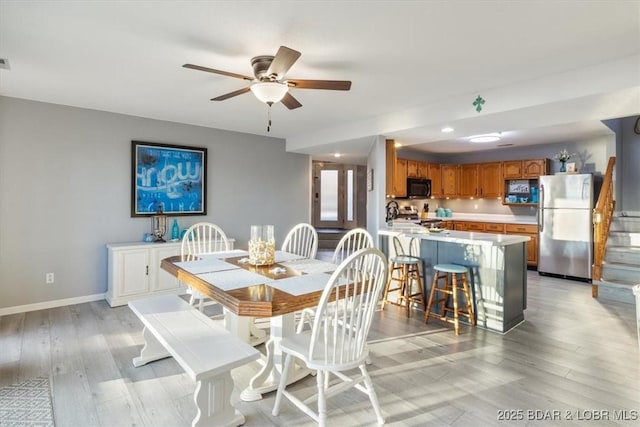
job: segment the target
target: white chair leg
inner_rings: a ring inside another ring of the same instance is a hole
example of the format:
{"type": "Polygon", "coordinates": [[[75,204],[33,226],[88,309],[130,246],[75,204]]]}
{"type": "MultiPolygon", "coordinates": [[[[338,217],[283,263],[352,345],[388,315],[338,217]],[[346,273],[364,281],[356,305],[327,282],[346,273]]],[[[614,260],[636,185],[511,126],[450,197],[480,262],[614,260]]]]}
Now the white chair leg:
{"type": "Polygon", "coordinates": [[[189,304],[193,306],[195,305],[195,294],[191,293],[189,300],[189,304]]]}
{"type": "Polygon", "coordinates": [[[290,366],[292,362],[293,358],[291,354],[286,354],[285,360],[282,373],[281,372],[280,381],[277,389],[274,407],[272,411],[272,415],[277,416],[279,415],[280,406],[282,399],[284,390],[286,386],[287,382],[287,374],[290,370],[290,366]]]}
{"type": "Polygon", "coordinates": [[[385,421],[382,415],[379,405],[376,393],[369,375],[365,365],[360,365],[359,367],[362,374],[367,391],[371,402],[373,407],[376,414],[378,424],[383,425],[385,421]]]}
{"type": "Polygon", "coordinates": [[[318,411],[318,421],[319,427],[325,427],[326,425],[327,414],[325,392],[325,376],[326,372],[318,369],[317,374],[317,379],[318,399],[317,403],[318,411]]]}

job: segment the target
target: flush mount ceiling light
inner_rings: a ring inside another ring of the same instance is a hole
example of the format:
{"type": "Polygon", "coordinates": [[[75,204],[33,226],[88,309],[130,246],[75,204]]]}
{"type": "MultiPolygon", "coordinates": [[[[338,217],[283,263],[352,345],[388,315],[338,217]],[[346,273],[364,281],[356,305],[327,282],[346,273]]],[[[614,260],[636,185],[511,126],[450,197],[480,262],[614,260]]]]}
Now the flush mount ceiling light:
{"type": "Polygon", "coordinates": [[[479,135],[471,137],[468,142],[477,143],[487,143],[499,141],[501,139],[501,135],[498,133],[493,133],[491,134],[479,135]]]}
{"type": "Polygon", "coordinates": [[[259,82],[251,85],[250,89],[257,98],[262,102],[269,104],[273,104],[278,102],[282,100],[288,90],[287,84],[278,82],[259,82]]]}
{"type": "Polygon", "coordinates": [[[441,132],[445,133],[449,133],[454,131],[455,130],[451,127],[447,126],[448,127],[443,127],[441,130],[441,132]]]}

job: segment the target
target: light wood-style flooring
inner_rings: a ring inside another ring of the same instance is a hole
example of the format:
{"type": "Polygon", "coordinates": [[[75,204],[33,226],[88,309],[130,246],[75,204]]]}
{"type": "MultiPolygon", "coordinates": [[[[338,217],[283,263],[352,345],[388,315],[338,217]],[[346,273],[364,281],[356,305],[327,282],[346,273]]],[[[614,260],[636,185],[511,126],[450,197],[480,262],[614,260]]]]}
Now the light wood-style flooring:
{"type": "MultiPolygon", "coordinates": [[[[460,337],[454,335],[452,325],[441,323],[434,319],[424,326],[421,311],[415,311],[410,319],[404,317],[403,311],[392,306],[377,314],[370,334],[371,364],[369,368],[388,426],[591,425],[595,426],[640,425],[640,356],[635,326],[635,305],[592,300],[590,286],[582,283],[544,277],[530,271],[528,285],[528,308],[525,313],[526,321],[504,336],[462,325],[460,337]]],[[[0,317],[0,386],[43,375],[51,376],[54,395],[54,413],[57,426],[189,426],[195,414],[193,399],[194,384],[172,359],[164,359],[139,368],[133,368],[132,358],[139,354],[142,342],[141,323],[127,306],[112,308],[104,301],[95,302],[0,317]]],[[[246,417],[246,426],[305,426],[315,424],[285,400],[279,418],[271,415],[274,392],[257,402],[238,402],[237,407],[246,417]]],[[[375,417],[365,395],[353,391],[329,400],[330,425],[341,426],[375,425],[375,417]]],[[[232,371],[238,390],[245,387],[257,366],[249,366],[232,371]]],[[[313,392],[316,378],[308,377],[293,387],[300,392],[313,392]]]]}

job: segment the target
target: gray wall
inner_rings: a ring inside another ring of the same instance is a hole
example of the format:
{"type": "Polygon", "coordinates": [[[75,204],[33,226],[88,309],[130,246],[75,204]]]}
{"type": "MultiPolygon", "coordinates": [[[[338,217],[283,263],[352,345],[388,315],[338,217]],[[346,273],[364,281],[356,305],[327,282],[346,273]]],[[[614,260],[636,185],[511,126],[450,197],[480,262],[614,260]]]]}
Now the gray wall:
{"type": "Polygon", "coordinates": [[[181,228],[202,220],[218,223],[240,248],[246,246],[250,224],[275,224],[277,242],[281,242],[288,229],[298,222],[310,220],[310,158],[306,155],[286,153],[284,140],[90,110],[36,102],[0,96],[0,308],[104,293],[107,286],[107,243],[139,241],[150,228],[149,218],[130,218],[131,140],[208,147],[207,196],[207,216],[177,218],[181,228]],[[45,285],[45,272],[55,272],[55,284],[45,285]]]}
{"type": "Polygon", "coordinates": [[[617,156],[616,163],[617,172],[621,178],[621,189],[622,197],[617,197],[617,203],[616,210],[630,212],[640,215],[640,192],[639,188],[640,178],[640,135],[634,133],[634,128],[635,122],[638,118],[637,116],[625,118],[620,120],[620,131],[622,136],[621,153],[617,156]]]}

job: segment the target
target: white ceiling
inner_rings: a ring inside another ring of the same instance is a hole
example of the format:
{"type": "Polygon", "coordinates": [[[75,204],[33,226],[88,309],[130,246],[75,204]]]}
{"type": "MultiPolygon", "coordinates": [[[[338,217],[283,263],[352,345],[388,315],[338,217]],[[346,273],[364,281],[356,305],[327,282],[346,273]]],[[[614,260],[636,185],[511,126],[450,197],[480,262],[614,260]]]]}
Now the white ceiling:
{"type": "Polygon", "coordinates": [[[0,95],[81,107],[287,139],[287,149],[323,158],[339,150],[343,161],[361,162],[377,134],[428,152],[441,153],[495,148],[497,144],[478,145],[466,142],[466,136],[488,132],[503,132],[503,143],[522,145],[591,138],[609,132],[599,120],[640,114],[640,1],[408,1],[25,1],[0,0],[0,57],[9,59],[10,70],[0,70],[0,95]],[[186,62],[252,76],[250,57],[275,53],[281,44],[303,52],[288,74],[289,78],[351,80],[353,84],[350,92],[294,89],[292,93],[304,106],[292,111],[278,104],[273,107],[271,133],[266,133],[267,107],[248,93],[219,103],[209,99],[247,85],[242,80],[181,68],[186,62]],[[486,101],[482,112],[476,112],[471,102],[480,94],[486,101]],[[439,129],[448,124],[457,130],[443,135],[439,129]]]}

